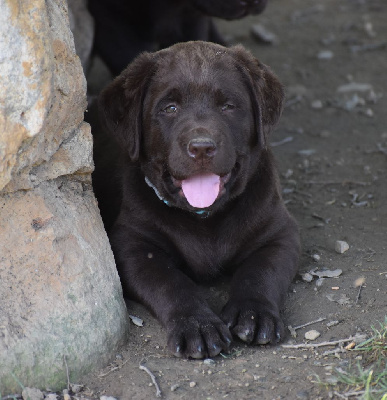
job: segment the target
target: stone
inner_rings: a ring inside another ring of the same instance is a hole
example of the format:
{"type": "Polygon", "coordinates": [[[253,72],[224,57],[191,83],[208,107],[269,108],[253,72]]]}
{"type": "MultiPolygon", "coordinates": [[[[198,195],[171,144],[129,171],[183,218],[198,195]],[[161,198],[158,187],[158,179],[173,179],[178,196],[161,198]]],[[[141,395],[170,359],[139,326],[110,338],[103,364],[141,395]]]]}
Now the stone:
{"type": "Polygon", "coordinates": [[[323,269],[325,270],[317,270],[312,272],[314,273],[311,273],[319,278],[334,278],[338,277],[342,274],[342,270],[341,269],[337,269],[333,270],[323,269]]]}
{"type": "Polygon", "coordinates": [[[171,386],[170,389],[173,393],[175,391],[181,386],[179,384],[175,384],[171,386]]]}
{"type": "Polygon", "coordinates": [[[55,393],[50,393],[46,395],[44,399],[45,400],[57,400],[58,398],[57,394],[55,393]]]}
{"type": "Polygon", "coordinates": [[[127,338],[128,319],[118,276],[90,183],[78,182],[68,177],[42,183],[36,189],[8,194],[0,197],[0,283],[0,297],[2,301],[0,312],[0,385],[3,395],[8,392],[16,392],[18,387],[10,371],[25,385],[41,388],[49,387],[56,390],[67,383],[64,355],[73,381],[79,381],[82,375],[108,362],[127,338]]]}
{"type": "Polygon", "coordinates": [[[316,287],[321,287],[323,284],[325,280],[325,278],[319,278],[318,280],[317,278],[315,285],[316,283],[316,287]]]}
{"type": "Polygon", "coordinates": [[[311,282],[313,281],[313,277],[312,274],[311,274],[307,272],[305,274],[304,272],[301,276],[303,281],[307,282],[311,282]]]}
{"type": "Polygon", "coordinates": [[[349,248],[349,244],[347,242],[338,240],[335,243],[335,251],[340,254],[342,254],[346,252],[349,248]]]}
{"type": "Polygon", "coordinates": [[[70,28],[66,0],[33,0],[26,2],[0,1],[0,297],[0,387],[2,396],[20,392],[19,382],[28,387],[57,391],[67,386],[67,368],[72,382],[79,382],[82,376],[110,361],[127,338],[129,320],[114,259],[91,186],[92,158],[92,139],[89,126],[83,120],[86,103],[86,82],[70,28]]]}
{"type": "Polygon", "coordinates": [[[320,60],[331,60],[334,56],[333,52],[329,50],[323,50],[318,53],[317,58],[320,60]]]}
{"type": "Polygon", "coordinates": [[[38,389],[34,388],[25,387],[22,392],[22,396],[23,400],[43,400],[44,396],[42,392],[38,389]]]}
{"type": "Polygon", "coordinates": [[[267,29],[264,25],[260,24],[255,24],[251,26],[251,33],[252,35],[257,41],[262,42],[268,44],[272,44],[276,42],[277,38],[275,34],[267,29]]]}
{"type": "Polygon", "coordinates": [[[70,136],[83,120],[83,114],[86,107],[86,83],[79,60],[76,54],[72,35],[68,25],[67,9],[65,0],[51,0],[47,2],[40,0],[25,2],[2,2],[0,8],[0,104],[8,105],[0,108],[0,183],[0,189],[9,192],[33,187],[30,177],[31,169],[48,161],[59,148],[70,136]],[[31,22],[31,15],[35,16],[31,22]]]}
{"type": "Polygon", "coordinates": [[[313,102],[312,100],[311,107],[314,109],[321,109],[323,108],[323,104],[321,100],[314,100],[313,102]]]}
{"type": "Polygon", "coordinates": [[[316,330],[309,330],[311,331],[307,331],[304,336],[306,338],[304,339],[310,340],[312,341],[317,339],[321,334],[321,333],[316,330]]]}

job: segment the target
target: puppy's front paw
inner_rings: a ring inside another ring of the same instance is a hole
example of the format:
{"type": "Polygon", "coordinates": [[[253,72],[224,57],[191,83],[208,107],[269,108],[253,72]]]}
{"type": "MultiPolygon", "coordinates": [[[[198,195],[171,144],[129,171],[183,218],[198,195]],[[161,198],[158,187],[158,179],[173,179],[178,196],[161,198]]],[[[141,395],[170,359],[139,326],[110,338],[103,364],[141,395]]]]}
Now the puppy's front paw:
{"type": "Polygon", "coordinates": [[[278,311],[267,305],[259,302],[244,300],[246,301],[229,301],[222,310],[221,317],[230,329],[232,333],[241,339],[241,340],[250,344],[258,344],[277,343],[281,341],[284,336],[284,326],[278,311]]]}
{"type": "Polygon", "coordinates": [[[219,317],[214,314],[207,313],[206,315],[192,315],[188,317],[182,317],[174,318],[172,322],[167,326],[168,332],[168,349],[177,357],[189,357],[197,359],[216,356],[222,351],[228,351],[232,341],[232,337],[228,328],[219,317]]]}

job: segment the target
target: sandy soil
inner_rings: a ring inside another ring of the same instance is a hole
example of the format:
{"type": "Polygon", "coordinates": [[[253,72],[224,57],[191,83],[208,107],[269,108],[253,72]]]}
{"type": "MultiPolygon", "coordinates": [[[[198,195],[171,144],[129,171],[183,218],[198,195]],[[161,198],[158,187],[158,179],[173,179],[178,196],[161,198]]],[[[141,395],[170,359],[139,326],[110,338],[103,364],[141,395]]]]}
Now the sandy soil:
{"type": "MultiPolygon", "coordinates": [[[[289,209],[299,222],[303,244],[300,273],[316,270],[343,270],[338,278],[327,278],[316,285],[317,277],[306,283],[300,275],[291,286],[284,311],[285,323],[294,327],[323,318],[321,322],[297,330],[297,338],[288,337],[284,344],[306,343],[304,332],[315,328],[322,335],[312,343],[346,338],[357,333],[370,334],[372,325],[383,320],[387,312],[387,183],[387,3],[383,0],[272,0],[264,15],[231,23],[219,22],[220,29],[234,43],[241,42],[275,71],[287,88],[287,104],[280,123],[271,138],[281,174],[284,196],[289,209]],[[273,44],[262,44],[251,36],[250,27],[259,22],[278,38],[273,44]],[[334,250],[337,239],[349,243],[349,250],[341,255],[334,250]],[[366,85],[345,93],[346,85],[352,82],[366,85]],[[354,282],[364,276],[365,282],[360,290],[354,282]],[[329,328],[330,321],[339,321],[329,328]]],[[[328,399],[328,392],[314,382],[317,374],[323,380],[329,379],[335,367],[346,368],[359,354],[351,352],[324,355],[325,351],[339,348],[333,346],[314,349],[291,349],[280,346],[249,347],[237,342],[230,355],[217,357],[211,361],[181,360],[169,355],[165,348],[166,336],[158,322],[140,305],[129,304],[130,313],[145,321],[142,327],[132,325],[130,341],[113,364],[85,379],[86,392],[96,398],[104,394],[124,400],[156,398],[156,391],[149,375],[138,367],[143,364],[154,374],[164,399],[328,399]]],[[[203,287],[203,291],[215,309],[220,308],[224,301],[227,282],[215,287],[203,287]]]]}

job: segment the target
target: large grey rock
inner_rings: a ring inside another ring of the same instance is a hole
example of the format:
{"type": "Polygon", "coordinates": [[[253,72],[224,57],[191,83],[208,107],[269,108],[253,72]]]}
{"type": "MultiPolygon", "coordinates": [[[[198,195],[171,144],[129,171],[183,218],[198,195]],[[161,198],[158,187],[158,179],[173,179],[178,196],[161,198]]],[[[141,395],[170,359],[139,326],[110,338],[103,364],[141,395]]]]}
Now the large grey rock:
{"type": "Polygon", "coordinates": [[[92,139],[89,126],[83,122],[83,114],[86,107],[86,84],[69,25],[66,0],[32,0],[28,1],[0,0],[0,396],[21,391],[18,380],[26,387],[60,389],[67,385],[65,358],[72,382],[78,382],[82,375],[107,363],[126,340],[129,323],[121,288],[110,247],[91,187],[92,155],[92,139]]]}
{"type": "Polygon", "coordinates": [[[107,362],[123,342],[128,322],[120,284],[110,248],[106,243],[102,223],[90,183],[80,182],[66,177],[40,184],[36,189],[4,195],[0,200],[0,299],[0,386],[3,396],[8,391],[18,392],[19,388],[12,374],[25,386],[56,389],[67,383],[64,359],[66,355],[71,382],[77,382],[81,375],[107,362]]]}
{"type": "Polygon", "coordinates": [[[0,176],[0,190],[4,188],[7,192],[35,187],[30,178],[31,169],[49,160],[59,148],[73,133],[83,120],[83,114],[86,107],[86,83],[78,57],[75,52],[73,36],[69,28],[66,2],[62,0],[34,0],[23,2],[16,2],[12,0],[0,0],[0,176]]]}

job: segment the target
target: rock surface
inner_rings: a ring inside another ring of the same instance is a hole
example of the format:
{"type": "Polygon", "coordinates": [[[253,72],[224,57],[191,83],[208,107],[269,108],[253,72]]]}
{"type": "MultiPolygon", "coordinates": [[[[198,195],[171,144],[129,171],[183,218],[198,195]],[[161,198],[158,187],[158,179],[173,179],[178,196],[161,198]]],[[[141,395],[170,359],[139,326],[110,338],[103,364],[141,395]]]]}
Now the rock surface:
{"type": "Polygon", "coordinates": [[[27,2],[4,0],[0,4],[0,305],[0,391],[2,396],[20,391],[19,381],[26,387],[60,389],[67,385],[66,364],[70,373],[70,381],[74,382],[92,369],[103,365],[113,356],[127,337],[128,317],[114,260],[91,187],[92,157],[92,139],[89,126],[83,122],[83,114],[86,107],[86,84],[69,25],[66,0],[34,0],[27,2]]]}

